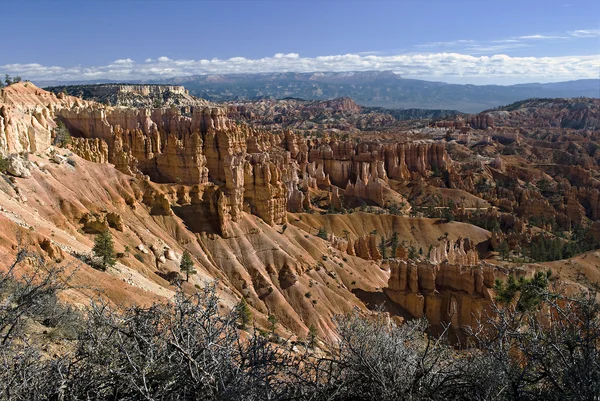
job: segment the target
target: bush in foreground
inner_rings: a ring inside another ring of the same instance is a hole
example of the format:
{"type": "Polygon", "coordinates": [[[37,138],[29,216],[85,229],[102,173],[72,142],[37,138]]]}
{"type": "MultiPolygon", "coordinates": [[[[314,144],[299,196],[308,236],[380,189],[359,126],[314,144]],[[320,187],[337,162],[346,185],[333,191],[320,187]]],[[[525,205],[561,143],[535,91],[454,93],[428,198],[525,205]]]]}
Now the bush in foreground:
{"type": "Polygon", "coordinates": [[[418,319],[397,326],[383,314],[366,316],[358,310],[335,317],[337,338],[321,350],[311,348],[308,343],[293,346],[287,341],[274,345],[258,329],[242,336],[238,327],[239,307],[222,314],[214,282],[190,295],[179,290],[171,303],[119,310],[95,299],[84,314],[77,313],[58,302],[56,294],[66,287],[60,271],[47,265],[37,256],[21,250],[16,260],[0,277],[0,399],[21,400],[39,399],[214,400],[514,400],[595,399],[600,392],[600,326],[598,305],[593,295],[570,298],[548,291],[544,276],[504,289],[502,302],[494,305],[495,314],[471,332],[472,348],[460,350],[448,346],[442,337],[429,336],[426,322],[418,319]],[[17,279],[14,272],[25,259],[37,261],[37,269],[17,279]],[[61,352],[47,352],[49,343],[60,346],[61,352]],[[42,334],[33,328],[43,326],[42,334]]]}

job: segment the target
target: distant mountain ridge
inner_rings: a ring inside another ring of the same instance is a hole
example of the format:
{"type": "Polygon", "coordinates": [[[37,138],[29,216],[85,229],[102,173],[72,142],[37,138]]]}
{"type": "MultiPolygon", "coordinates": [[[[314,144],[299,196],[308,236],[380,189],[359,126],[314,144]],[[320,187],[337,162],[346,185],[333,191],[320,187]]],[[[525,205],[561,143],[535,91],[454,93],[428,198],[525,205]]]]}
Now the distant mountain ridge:
{"type": "Polygon", "coordinates": [[[363,72],[324,72],[302,73],[289,72],[279,73],[229,74],[200,75],[170,78],[146,82],[151,84],[182,85],[193,95],[215,102],[221,102],[243,100],[297,98],[312,100],[324,100],[342,97],[350,97],[363,106],[399,109],[443,109],[474,113],[531,98],[564,98],[583,97],[600,98],[600,79],[589,79],[552,83],[530,83],[506,86],[494,85],[463,85],[403,78],[391,71],[365,71],[363,72]]]}
{"type": "Polygon", "coordinates": [[[536,83],[507,86],[493,85],[462,85],[402,78],[391,71],[367,71],[357,72],[276,73],[215,75],[202,75],[161,80],[160,83],[185,86],[192,94],[215,102],[269,98],[277,99],[292,97],[313,100],[323,100],[341,97],[350,97],[362,106],[391,108],[446,109],[472,113],[531,98],[600,97],[600,80],[593,79],[544,84],[536,83]]]}

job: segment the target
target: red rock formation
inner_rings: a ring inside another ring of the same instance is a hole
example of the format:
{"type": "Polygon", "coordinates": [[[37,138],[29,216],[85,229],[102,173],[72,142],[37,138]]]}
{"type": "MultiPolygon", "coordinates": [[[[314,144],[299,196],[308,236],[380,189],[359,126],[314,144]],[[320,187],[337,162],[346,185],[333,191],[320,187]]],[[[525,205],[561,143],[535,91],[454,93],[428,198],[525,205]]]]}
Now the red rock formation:
{"type": "Polygon", "coordinates": [[[385,151],[386,170],[389,177],[393,179],[402,180],[410,179],[414,174],[425,176],[427,172],[436,169],[440,171],[446,171],[450,166],[450,159],[443,144],[439,143],[399,143],[387,145],[385,151]]]}
{"type": "Polygon", "coordinates": [[[357,198],[371,201],[372,202],[379,206],[384,206],[385,203],[383,197],[383,186],[379,179],[373,179],[370,175],[364,183],[359,176],[353,185],[349,180],[344,192],[344,199],[347,205],[356,205],[355,199],[357,198]]]}

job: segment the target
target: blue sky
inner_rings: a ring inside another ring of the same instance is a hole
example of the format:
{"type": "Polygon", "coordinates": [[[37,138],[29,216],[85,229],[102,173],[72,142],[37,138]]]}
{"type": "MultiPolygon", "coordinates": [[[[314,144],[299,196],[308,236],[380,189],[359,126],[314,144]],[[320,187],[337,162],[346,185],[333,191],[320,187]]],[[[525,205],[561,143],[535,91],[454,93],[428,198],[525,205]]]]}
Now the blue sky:
{"type": "Polygon", "coordinates": [[[0,73],[19,74],[32,80],[143,79],[209,73],[390,69],[406,77],[465,83],[495,83],[544,82],[583,78],[597,78],[600,73],[600,1],[427,0],[367,1],[336,0],[222,1],[135,0],[21,1],[3,0],[0,37],[4,38],[0,58],[0,73]]]}

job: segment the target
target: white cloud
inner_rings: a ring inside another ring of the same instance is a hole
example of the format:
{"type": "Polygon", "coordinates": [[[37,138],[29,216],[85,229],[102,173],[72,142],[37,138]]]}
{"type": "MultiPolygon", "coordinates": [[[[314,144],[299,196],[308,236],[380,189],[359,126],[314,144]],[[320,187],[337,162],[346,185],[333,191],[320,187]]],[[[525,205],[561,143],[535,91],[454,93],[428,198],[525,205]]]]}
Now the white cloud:
{"type": "Polygon", "coordinates": [[[475,42],[474,40],[457,40],[453,41],[449,41],[431,42],[423,44],[415,45],[415,47],[425,48],[444,47],[453,47],[460,46],[472,43],[476,43],[475,42]]]}
{"type": "Polygon", "coordinates": [[[491,42],[493,43],[519,43],[520,41],[516,39],[503,39],[501,40],[495,40],[491,42]]]}
{"type": "Polygon", "coordinates": [[[443,52],[448,51],[471,54],[489,54],[535,46],[541,42],[548,41],[553,41],[562,42],[584,38],[600,37],[600,29],[583,29],[566,32],[561,35],[553,35],[535,34],[496,39],[494,40],[469,40],[465,39],[448,41],[430,42],[413,46],[422,50],[443,52]]]}
{"type": "Polygon", "coordinates": [[[543,40],[556,39],[565,39],[568,37],[562,36],[549,36],[545,35],[536,34],[534,35],[519,36],[518,39],[543,40]]]}
{"type": "MultiPolygon", "coordinates": [[[[515,57],[502,54],[479,56],[454,52],[399,54],[395,55],[357,54],[333,55],[313,57],[303,57],[295,53],[284,54],[280,53],[270,57],[251,59],[243,57],[234,57],[229,59],[175,60],[164,57],[156,59],[147,59],[139,63],[129,59],[118,60],[104,66],[46,66],[39,64],[8,64],[0,66],[0,73],[20,76],[33,81],[47,81],[98,80],[103,79],[124,81],[131,80],[148,80],[179,76],[187,76],[199,74],[255,73],[270,72],[360,71],[373,70],[392,70],[407,78],[414,78],[455,81],[459,79],[466,82],[484,79],[488,82],[514,82],[563,80],[585,78],[597,78],[600,67],[600,58],[596,56],[530,57],[515,57]]],[[[470,44],[472,52],[483,51],[482,46],[470,44]]]]}
{"type": "Polygon", "coordinates": [[[600,29],[588,29],[586,30],[578,30],[570,31],[569,34],[574,37],[582,38],[599,37],[600,37],[600,29]]]}
{"type": "Polygon", "coordinates": [[[508,50],[517,49],[527,47],[531,47],[531,45],[517,42],[507,42],[500,44],[474,44],[466,46],[466,50],[471,54],[478,53],[476,54],[487,53],[500,52],[508,50]]]}
{"type": "Polygon", "coordinates": [[[124,65],[132,64],[134,61],[132,59],[128,58],[126,59],[120,59],[113,62],[113,64],[124,65]]]}

